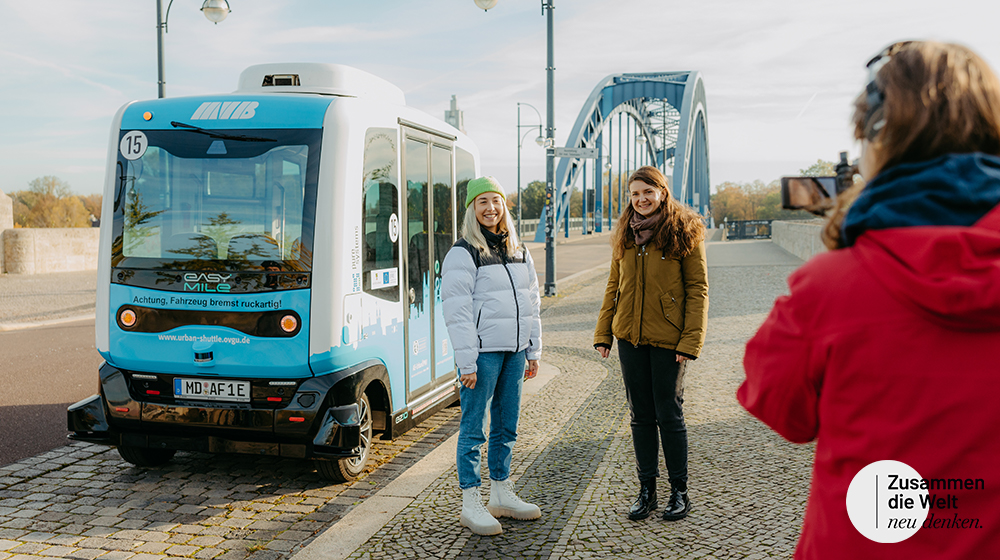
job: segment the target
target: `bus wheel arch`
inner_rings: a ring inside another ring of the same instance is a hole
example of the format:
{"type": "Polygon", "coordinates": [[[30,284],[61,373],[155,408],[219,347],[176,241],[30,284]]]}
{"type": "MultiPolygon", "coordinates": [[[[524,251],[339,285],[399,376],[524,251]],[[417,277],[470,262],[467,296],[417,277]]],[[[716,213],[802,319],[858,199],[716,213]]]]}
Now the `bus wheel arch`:
{"type": "Polygon", "coordinates": [[[316,461],[317,472],[325,479],[340,483],[354,481],[363,473],[370,455],[373,438],[372,408],[367,393],[362,393],[361,397],[358,402],[359,407],[361,455],[357,457],[352,457],[329,460],[322,460],[316,461]]]}
{"type": "Polygon", "coordinates": [[[364,393],[368,398],[372,413],[372,428],[374,432],[381,432],[380,440],[388,440],[392,439],[392,434],[391,425],[389,420],[391,416],[391,402],[388,391],[381,379],[374,379],[365,388],[364,393]]]}

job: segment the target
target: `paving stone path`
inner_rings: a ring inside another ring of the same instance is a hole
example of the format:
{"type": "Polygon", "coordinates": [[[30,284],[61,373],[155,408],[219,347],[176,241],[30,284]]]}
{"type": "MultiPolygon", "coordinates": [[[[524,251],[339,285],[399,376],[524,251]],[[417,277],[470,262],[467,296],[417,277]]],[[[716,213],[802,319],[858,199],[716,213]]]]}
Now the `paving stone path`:
{"type": "Polygon", "coordinates": [[[278,560],[329,526],[367,496],[372,495],[457,430],[457,408],[445,409],[393,442],[377,441],[365,477],[351,484],[332,485],[320,479],[309,461],[179,452],[171,463],[154,469],[138,468],[124,462],[113,448],[79,442],[0,468],[0,560],[26,560],[30,558],[53,558],[119,560],[155,560],[178,557],[229,560],[278,560]]]}
{"type": "MultiPolygon", "coordinates": [[[[540,505],[544,516],[538,521],[502,520],[504,534],[492,537],[477,537],[458,524],[461,499],[454,467],[448,470],[349,559],[476,558],[588,559],[593,558],[760,558],[792,556],[808,492],[813,447],[788,444],[746,414],[733,397],[743,375],[741,364],[744,344],[757,328],[776,297],[785,290],[784,281],[792,266],[762,267],[717,267],[710,270],[712,298],[708,338],[703,356],[688,368],[685,396],[690,445],[690,486],[695,508],[688,519],[667,524],[656,515],[635,523],[625,516],[637,489],[627,407],[617,358],[601,360],[591,348],[594,322],[606,279],[601,273],[584,278],[572,289],[561,288],[561,296],[543,311],[545,359],[562,372],[523,408],[512,474],[521,497],[540,505]]],[[[658,488],[665,501],[669,488],[663,477],[658,488]]],[[[484,494],[489,479],[484,469],[484,494]]]]}
{"type": "MultiPolygon", "coordinates": [[[[628,415],[616,352],[603,361],[591,347],[593,326],[607,277],[598,271],[560,285],[560,296],[543,300],[544,359],[562,372],[524,405],[512,470],[519,494],[540,505],[544,516],[538,521],[503,520],[504,533],[496,537],[476,537],[457,523],[461,502],[454,466],[426,488],[417,499],[350,556],[355,559],[470,558],[746,558],[789,557],[794,549],[808,491],[813,446],[789,445],[746,414],[733,398],[742,377],[743,346],[763,319],[793,266],[711,267],[711,302],[708,338],[702,357],[687,368],[685,412],[689,428],[691,493],[695,508],[686,520],[665,524],[657,515],[636,523],[624,517],[637,490],[628,415]]],[[[155,469],[136,468],[122,461],[114,449],[79,442],[0,468],[0,560],[59,558],[118,560],[156,560],[180,557],[231,560],[274,560],[287,559],[457,431],[457,407],[440,412],[394,442],[377,441],[366,476],[353,484],[330,485],[319,478],[308,461],[180,452],[171,464],[155,469]]],[[[663,502],[669,490],[664,477],[659,486],[663,502]]]]}

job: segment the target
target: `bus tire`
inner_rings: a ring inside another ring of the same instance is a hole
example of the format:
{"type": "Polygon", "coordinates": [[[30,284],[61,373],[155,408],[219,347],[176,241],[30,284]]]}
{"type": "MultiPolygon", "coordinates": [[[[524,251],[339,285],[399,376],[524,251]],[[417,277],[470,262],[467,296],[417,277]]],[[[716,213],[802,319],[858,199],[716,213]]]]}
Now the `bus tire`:
{"type": "Polygon", "coordinates": [[[357,479],[363,472],[370,453],[372,442],[372,413],[368,395],[364,393],[359,403],[361,423],[361,456],[356,458],[348,458],[336,460],[324,460],[316,461],[317,470],[322,478],[336,482],[349,482],[357,479]]]}
{"type": "Polygon", "coordinates": [[[151,467],[161,465],[170,461],[175,454],[175,450],[169,449],[154,449],[124,445],[117,446],[120,455],[124,460],[134,465],[142,467],[151,467]]]}

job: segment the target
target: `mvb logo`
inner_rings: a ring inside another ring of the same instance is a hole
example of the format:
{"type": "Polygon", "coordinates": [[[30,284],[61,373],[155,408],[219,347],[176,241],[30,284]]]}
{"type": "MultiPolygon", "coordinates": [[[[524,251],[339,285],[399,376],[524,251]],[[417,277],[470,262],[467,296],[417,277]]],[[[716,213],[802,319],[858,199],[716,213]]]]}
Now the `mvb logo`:
{"type": "Polygon", "coordinates": [[[213,120],[236,119],[252,119],[255,115],[255,110],[260,104],[255,101],[222,101],[220,102],[203,102],[191,117],[191,120],[213,120]]]}

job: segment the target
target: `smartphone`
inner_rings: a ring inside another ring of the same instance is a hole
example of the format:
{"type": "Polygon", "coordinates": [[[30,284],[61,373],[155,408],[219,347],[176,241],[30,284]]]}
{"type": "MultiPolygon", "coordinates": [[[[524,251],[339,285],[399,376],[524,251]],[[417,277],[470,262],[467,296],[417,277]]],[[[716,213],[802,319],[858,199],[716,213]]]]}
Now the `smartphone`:
{"type": "Polygon", "coordinates": [[[782,208],[792,210],[802,209],[815,213],[824,211],[832,206],[837,194],[837,176],[826,176],[808,177],[802,176],[800,177],[781,177],[781,192],[782,208]]]}

